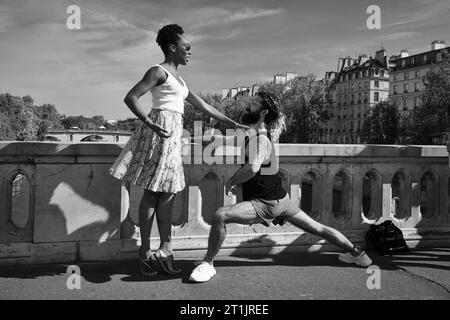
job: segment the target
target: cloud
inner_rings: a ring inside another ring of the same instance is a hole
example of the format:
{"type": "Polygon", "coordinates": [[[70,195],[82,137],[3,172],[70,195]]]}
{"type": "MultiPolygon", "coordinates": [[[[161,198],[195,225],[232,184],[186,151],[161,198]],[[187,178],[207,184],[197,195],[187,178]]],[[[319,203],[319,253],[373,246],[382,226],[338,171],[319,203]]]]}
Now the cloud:
{"type": "Polygon", "coordinates": [[[271,16],[278,15],[284,12],[284,10],[279,8],[277,9],[262,10],[246,8],[246,9],[241,10],[234,13],[225,20],[228,21],[240,21],[254,19],[271,16]]]}
{"type": "MultiPolygon", "coordinates": [[[[293,0],[280,1],[266,0],[246,2],[239,0],[222,1],[216,0],[165,1],[147,0],[78,0],[82,15],[82,30],[70,31],[65,26],[67,1],[53,0],[0,0],[0,68],[5,77],[0,77],[0,87],[17,95],[31,94],[37,104],[48,102],[55,104],[61,113],[92,115],[92,109],[110,119],[134,116],[123,103],[123,97],[151,65],[162,61],[163,55],[155,41],[157,30],[168,23],[178,23],[184,28],[188,39],[193,43],[193,59],[187,68],[180,71],[194,91],[215,92],[221,88],[255,82],[261,79],[270,79],[272,74],[285,71],[314,72],[320,77],[325,70],[336,69],[337,57],[362,52],[372,54],[383,44],[391,55],[402,48],[419,48],[435,38],[447,40],[448,0],[410,0],[390,1],[382,6],[382,31],[366,30],[364,5],[360,0],[348,0],[350,5],[338,6],[331,0],[304,2],[293,0]]],[[[143,108],[151,105],[146,102],[142,102],[143,108]]]]}
{"type": "Polygon", "coordinates": [[[155,36],[155,32],[139,27],[132,23],[130,23],[124,19],[118,18],[112,15],[107,14],[98,12],[88,9],[84,8],[83,13],[88,12],[88,27],[92,29],[105,28],[115,28],[132,29],[143,33],[150,36],[155,36]]]}
{"type": "Polygon", "coordinates": [[[439,18],[444,18],[448,20],[450,16],[450,5],[448,1],[433,1],[424,0],[413,2],[415,1],[408,2],[408,9],[404,6],[393,11],[389,14],[388,12],[388,17],[393,21],[393,17],[389,17],[395,14],[395,18],[397,21],[385,24],[384,22],[382,28],[395,27],[414,24],[413,27],[422,27],[435,24],[439,18]]]}
{"type": "Polygon", "coordinates": [[[274,9],[267,9],[245,8],[240,10],[234,11],[227,10],[222,8],[201,8],[197,15],[202,17],[200,22],[194,24],[193,27],[194,29],[207,27],[214,26],[220,26],[238,22],[252,20],[282,14],[285,10],[280,8],[274,9]],[[205,17],[209,17],[206,20],[205,17]]]}
{"type": "Polygon", "coordinates": [[[196,43],[211,39],[218,40],[226,40],[234,38],[240,34],[242,32],[239,30],[233,30],[230,32],[224,32],[222,31],[217,34],[215,33],[202,34],[198,34],[194,33],[189,35],[189,41],[192,43],[196,43]]]}
{"type": "Polygon", "coordinates": [[[397,33],[392,33],[384,35],[377,36],[374,38],[376,42],[377,41],[386,41],[401,40],[405,39],[412,38],[419,36],[421,34],[418,32],[395,32],[397,33]]]}

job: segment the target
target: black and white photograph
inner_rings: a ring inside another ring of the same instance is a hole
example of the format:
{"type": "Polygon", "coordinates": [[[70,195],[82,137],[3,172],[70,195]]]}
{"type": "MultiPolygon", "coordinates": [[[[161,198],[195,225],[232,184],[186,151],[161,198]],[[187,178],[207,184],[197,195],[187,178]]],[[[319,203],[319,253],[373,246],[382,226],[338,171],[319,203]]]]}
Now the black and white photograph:
{"type": "Polygon", "coordinates": [[[251,0],[247,1],[187,0],[0,0],[0,300],[141,300],[151,309],[165,309],[167,319],[277,319],[284,312],[297,312],[318,300],[437,301],[450,299],[450,8],[449,0],[314,0],[251,0]]]}

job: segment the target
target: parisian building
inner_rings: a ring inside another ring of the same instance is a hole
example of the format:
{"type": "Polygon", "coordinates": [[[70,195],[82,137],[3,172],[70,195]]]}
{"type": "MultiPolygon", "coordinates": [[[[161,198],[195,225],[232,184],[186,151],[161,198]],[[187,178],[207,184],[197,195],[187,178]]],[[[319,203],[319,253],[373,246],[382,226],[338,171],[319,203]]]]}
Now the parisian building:
{"type": "Polygon", "coordinates": [[[278,74],[273,77],[274,78],[273,82],[276,84],[281,84],[290,81],[299,76],[299,74],[297,73],[291,72],[287,72],[283,74],[278,74]]]}
{"type": "Polygon", "coordinates": [[[361,54],[355,59],[348,57],[338,59],[338,64],[337,73],[327,73],[326,78],[333,74],[332,100],[333,102],[328,111],[330,119],[325,126],[321,142],[326,143],[363,143],[360,135],[364,122],[368,118],[370,108],[382,101],[387,101],[389,97],[389,60],[386,53],[386,49],[382,48],[375,53],[375,57],[369,57],[365,54],[361,54]]]}
{"type": "Polygon", "coordinates": [[[247,95],[254,96],[257,92],[259,89],[259,85],[255,84],[248,87],[238,87],[227,89],[226,88],[222,89],[222,99],[231,98],[233,98],[240,95],[247,95]]]}
{"type": "MultiPolygon", "coordinates": [[[[244,87],[226,88],[222,89],[222,99],[231,98],[241,95],[245,95],[254,96],[258,91],[260,86],[258,84],[254,84],[248,87],[244,87]]],[[[299,76],[298,73],[291,72],[287,72],[283,74],[277,74],[273,76],[273,83],[277,84],[281,84],[290,81],[299,76]]]]}
{"type": "Polygon", "coordinates": [[[412,110],[417,107],[422,103],[422,95],[425,87],[424,82],[427,73],[434,68],[443,60],[443,53],[450,54],[450,47],[446,47],[445,42],[436,40],[431,43],[429,51],[424,52],[410,56],[406,49],[402,50],[399,55],[393,56],[389,59],[393,65],[390,74],[390,85],[389,100],[395,103],[402,117],[406,117],[410,115],[412,110]]]}

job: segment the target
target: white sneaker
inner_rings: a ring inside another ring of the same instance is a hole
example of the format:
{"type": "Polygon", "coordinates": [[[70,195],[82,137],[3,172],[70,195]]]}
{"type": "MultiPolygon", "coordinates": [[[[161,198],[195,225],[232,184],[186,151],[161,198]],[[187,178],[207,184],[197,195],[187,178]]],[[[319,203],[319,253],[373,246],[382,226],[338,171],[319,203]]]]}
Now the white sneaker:
{"type": "Polygon", "coordinates": [[[371,266],[372,262],[371,258],[363,251],[360,255],[355,257],[351,253],[347,252],[348,253],[339,254],[338,259],[342,262],[347,263],[351,263],[364,267],[371,266]]]}
{"type": "Polygon", "coordinates": [[[191,274],[189,279],[194,282],[205,282],[210,280],[216,273],[216,271],[213,265],[205,261],[203,261],[193,270],[191,274]]]}

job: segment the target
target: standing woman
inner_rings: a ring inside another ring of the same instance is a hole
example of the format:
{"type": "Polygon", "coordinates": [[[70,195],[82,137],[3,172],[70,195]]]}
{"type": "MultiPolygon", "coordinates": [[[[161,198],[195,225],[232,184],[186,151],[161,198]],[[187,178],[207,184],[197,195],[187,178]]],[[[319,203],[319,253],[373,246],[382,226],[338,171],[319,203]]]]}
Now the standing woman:
{"type": "Polygon", "coordinates": [[[172,24],[165,26],[159,30],[156,41],[163,51],[165,58],[164,62],[150,68],[143,77],[127,94],[124,101],[129,108],[142,122],[130,139],[108,172],[115,177],[143,188],[144,193],[139,206],[139,224],[141,236],[141,246],[139,251],[141,272],[147,276],[156,274],[151,258],[150,237],[154,216],[156,216],[160,237],[160,247],[153,255],[154,259],[167,274],[178,274],[182,271],[176,267],[172,253],[171,234],[172,210],[176,193],[184,189],[185,181],[182,160],[182,140],[184,103],[185,99],[195,107],[215,118],[241,128],[247,128],[230,119],[208,104],[193,92],[189,90],[185,82],[178,73],[178,65],[187,65],[191,56],[191,47],[187,39],[183,36],[184,32],[180,25],[172,24]],[[145,114],[138,100],[143,95],[149,91],[152,93],[153,106],[149,115],[145,114]]]}

